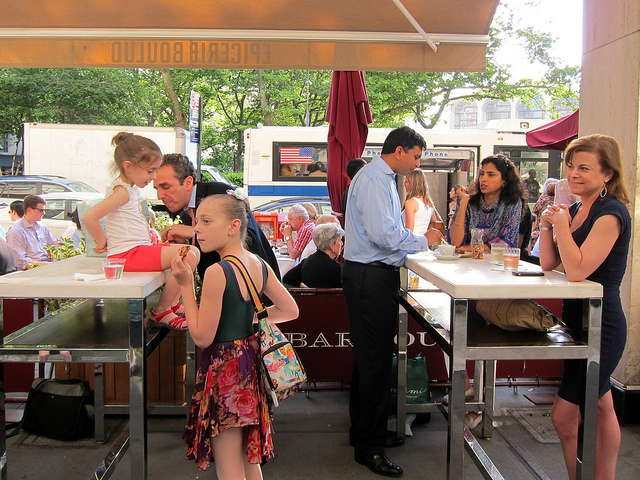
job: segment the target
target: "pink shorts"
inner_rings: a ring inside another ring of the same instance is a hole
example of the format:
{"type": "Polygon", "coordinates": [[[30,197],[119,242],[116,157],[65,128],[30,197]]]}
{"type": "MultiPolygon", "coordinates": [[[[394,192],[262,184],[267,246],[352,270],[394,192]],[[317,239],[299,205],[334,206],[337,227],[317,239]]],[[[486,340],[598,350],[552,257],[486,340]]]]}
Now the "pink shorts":
{"type": "Polygon", "coordinates": [[[111,255],[107,258],[122,258],[126,259],[124,271],[131,272],[139,272],[162,271],[161,252],[163,247],[169,246],[169,242],[164,244],[150,245],[140,245],[120,254],[111,255]]]}

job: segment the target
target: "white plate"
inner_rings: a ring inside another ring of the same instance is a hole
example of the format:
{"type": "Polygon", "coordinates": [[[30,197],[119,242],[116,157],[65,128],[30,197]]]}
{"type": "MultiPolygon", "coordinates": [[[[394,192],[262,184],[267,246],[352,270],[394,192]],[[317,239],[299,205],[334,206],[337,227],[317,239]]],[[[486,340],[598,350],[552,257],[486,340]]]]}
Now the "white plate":
{"type": "Polygon", "coordinates": [[[457,260],[462,255],[458,254],[454,254],[453,256],[441,256],[439,253],[435,252],[434,253],[435,257],[439,260],[457,260]]]}

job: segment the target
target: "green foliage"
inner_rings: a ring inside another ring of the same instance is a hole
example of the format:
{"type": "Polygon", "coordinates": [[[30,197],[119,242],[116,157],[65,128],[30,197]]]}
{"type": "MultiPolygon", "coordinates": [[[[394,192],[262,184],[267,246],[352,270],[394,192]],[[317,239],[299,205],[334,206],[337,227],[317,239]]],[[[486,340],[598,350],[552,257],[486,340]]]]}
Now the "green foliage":
{"type": "MultiPolygon", "coordinates": [[[[324,125],[332,75],[332,71],[276,70],[226,70],[78,69],[0,69],[0,134],[13,134],[21,139],[23,122],[39,122],[184,126],[191,89],[199,92],[203,101],[202,153],[204,161],[225,173],[242,171],[243,149],[243,130],[259,125],[304,126],[324,125]]],[[[553,112],[555,102],[578,106],[579,67],[562,65],[552,55],[556,39],[540,29],[536,18],[518,18],[505,2],[500,3],[491,28],[486,72],[366,72],[366,81],[373,118],[372,127],[393,127],[415,121],[425,128],[433,128],[440,120],[448,104],[455,101],[494,99],[501,100],[518,99],[525,103],[543,102],[546,110],[553,112]],[[544,72],[536,78],[515,79],[510,66],[496,62],[498,49],[509,40],[519,42],[527,58],[544,72]]]]}
{"type": "MultiPolygon", "coordinates": [[[[52,261],[58,261],[85,253],[86,249],[86,245],[84,235],[78,249],[74,248],[73,241],[69,238],[60,238],[57,245],[48,245],[43,247],[52,261]]],[[[80,302],[80,300],[76,299],[60,299],[50,298],[45,300],[45,310],[48,312],[52,312],[61,309],[65,309],[80,302]]]]}
{"type": "Polygon", "coordinates": [[[89,124],[145,125],[147,117],[147,106],[145,101],[146,83],[141,81],[139,70],[87,69],[5,69],[0,69],[0,98],[4,99],[0,113],[0,133],[22,136],[22,124],[26,122],[37,122],[89,124]]]}
{"type": "Polygon", "coordinates": [[[236,186],[241,187],[243,186],[243,172],[230,172],[226,174],[226,176],[232,184],[236,186]]]}
{"type": "Polygon", "coordinates": [[[181,220],[178,216],[173,220],[167,212],[158,211],[158,212],[154,211],[155,219],[155,223],[152,227],[161,235],[164,229],[167,227],[178,224],[181,224],[181,220]]]}
{"type": "Polygon", "coordinates": [[[74,246],[73,241],[69,238],[60,238],[57,245],[48,245],[43,247],[51,260],[58,261],[85,253],[86,247],[84,237],[77,249],[74,246]]]}

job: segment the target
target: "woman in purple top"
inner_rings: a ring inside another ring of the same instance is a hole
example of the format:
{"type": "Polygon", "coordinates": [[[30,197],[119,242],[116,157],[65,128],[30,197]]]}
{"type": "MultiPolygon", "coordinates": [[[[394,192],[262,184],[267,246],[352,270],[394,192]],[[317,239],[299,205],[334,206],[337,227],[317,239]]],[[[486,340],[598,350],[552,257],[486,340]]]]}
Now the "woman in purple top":
{"type": "Polygon", "coordinates": [[[493,155],[482,160],[477,178],[468,190],[463,187],[458,188],[456,193],[460,200],[458,208],[454,214],[449,232],[451,243],[459,247],[465,245],[461,248],[469,251],[470,233],[472,229],[485,229],[483,237],[486,252],[490,250],[492,244],[498,244],[510,247],[517,247],[520,224],[524,202],[522,182],[516,168],[511,160],[502,155],[493,155]],[[475,192],[470,195],[469,191],[475,192]]]}

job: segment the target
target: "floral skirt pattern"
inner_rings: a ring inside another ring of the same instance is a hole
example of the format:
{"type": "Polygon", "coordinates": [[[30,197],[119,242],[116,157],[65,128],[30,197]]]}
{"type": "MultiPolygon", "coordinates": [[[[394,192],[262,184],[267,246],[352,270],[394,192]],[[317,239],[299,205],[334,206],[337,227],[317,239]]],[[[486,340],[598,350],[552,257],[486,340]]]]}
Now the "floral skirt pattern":
{"type": "Polygon", "coordinates": [[[211,440],[225,430],[231,428],[244,428],[244,438],[248,462],[257,464],[273,457],[272,428],[272,408],[263,389],[259,367],[259,343],[256,335],[244,339],[220,343],[214,343],[203,351],[200,366],[198,371],[188,419],[183,436],[188,445],[186,458],[195,460],[201,470],[206,469],[214,459],[212,449],[211,440]]]}

